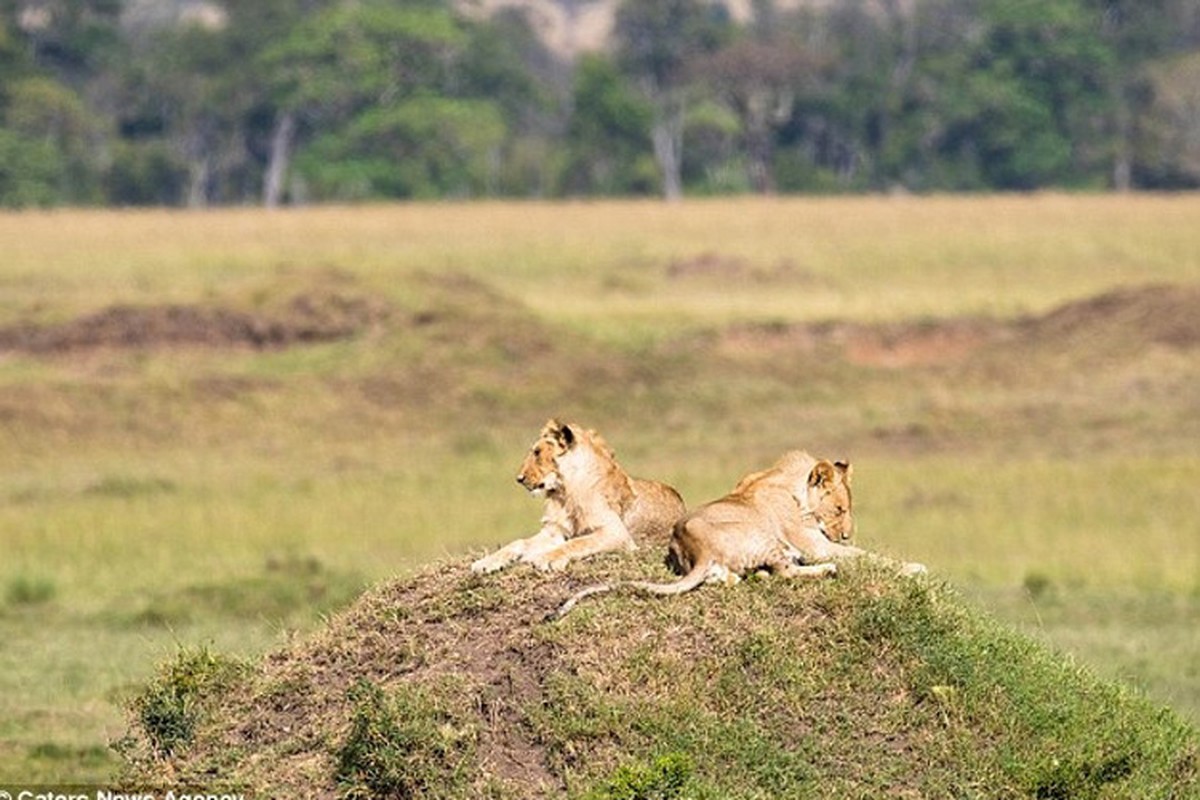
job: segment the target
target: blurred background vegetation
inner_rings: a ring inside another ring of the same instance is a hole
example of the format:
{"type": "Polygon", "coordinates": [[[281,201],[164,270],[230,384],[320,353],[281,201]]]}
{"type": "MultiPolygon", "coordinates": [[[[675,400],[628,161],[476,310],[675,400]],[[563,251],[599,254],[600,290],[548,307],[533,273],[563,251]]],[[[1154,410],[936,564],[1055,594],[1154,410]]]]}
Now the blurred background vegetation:
{"type": "Polygon", "coordinates": [[[1176,188],[1200,186],[1200,1],[1179,0],[543,0],[0,0],[0,206],[277,204],[393,198],[533,197],[804,192],[1176,188]]]}

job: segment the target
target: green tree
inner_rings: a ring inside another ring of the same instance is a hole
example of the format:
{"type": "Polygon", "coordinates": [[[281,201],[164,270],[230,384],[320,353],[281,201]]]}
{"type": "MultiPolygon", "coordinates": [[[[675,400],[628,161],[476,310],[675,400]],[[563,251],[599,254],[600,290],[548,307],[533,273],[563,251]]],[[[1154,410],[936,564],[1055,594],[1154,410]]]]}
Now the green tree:
{"type": "Polygon", "coordinates": [[[553,189],[560,163],[554,152],[562,141],[563,110],[567,102],[567,91],[558,84],[564,67],[540,40],[525,13],[514,9],[505,9],[486,20],[470,22],[467,26],[468,40],[462,60],[457,92],[468,97],[488,99],[498,106],[505,123],[504,140],[492,150],[493,164],[487,192],[508,195],[544,195],[553,189]]]}
{"type": "Polygon", "coordinates": [[[39,3],[24,4],[13,10],[20,12],[21,26],[35,65],[78,88],[108,67],[120,53],[122,45],[119,25],[122,0],[45,0],[39,3]]]}
{"type": "Polygon", "coordinates": [[[90,86],[100,80],[99,73],[111,60],[117,41],[116,19],[120,4],[91,0],[84,2],[49,2],[34,6],[0,5],[0,152],[0,203],[15,206],[93,203],[101,200],[102,153],[108,138],[108,127],[103,119],[90,109],[85,99],[90,86]]]}
{"type": "Polygon", "coordinates": [[[488,185],[479,179],[479,170],[503,138],[503,117],[495,100],[472,97],[464,66],[471,39],[467,26],[445,6],[432,2],[397,4],[368,0],[334,5],[300,23],[285,40],[265,54],[263,64],[275,78],[274,93],[279,113],[294,115],[296,129],[305,133],[297,159],[303,178],[318,197],[426,196],[435,193],[430,182],[451,193],[476,193],[488,185]],[[335,167],[329,163],[335,156],[345,162],[335,167]]]}
{"type": "Polygon", "coordinates": [[[775,34],[754,38],[744,37],[699,62],[696,71],[706,86],[725,102],[740,122],[740,142],[747,161],[750,184],[757,193],[773,193],[776,189],[774,170],[775,148],[780,129],[790,121],[798,95],[813,95],[824,66],[819,55],[796,39],[775,34]]]}
{"type": "Polygon", "coordinates": [[[626,74],[631,76],[650,104],[654,114],[651,129],[652,146],[661,174],[663,195],[670,201],[682,197],[682,165],[683,133],[691,85],[689,67],[698,57],[716,50],[732,31],[723,6],[708,5],[702,0],[623,0],[617,11],[614,33],[618,63],[626,74]]]}
{"type": "Polygon", "coordinates": [[[158,31],[143,50],[136,51],[127,69],[120,125],[128,138],[157,151],[164,146],[186,178],[177,191],[185,205],[198,208],[214,203],[245,201],[246,186],[239,184],[251,162],[246,157],[244,129],[245,111],[250,104],[251,88],[239,80],[225,28],[190,25],[158,31]]]}
{"type": "Polygon", "coordinates": [[[52,145],[44,140],[32,140],[0,127],[0,205],[11,207],[42,206],[52,205],[62,200],[56,188],[64,181],[63,170],[52,145]]]}
{"type": "Polygon", "coordinates": [[[919,28],[932,31],[929,40],[921,42],[899,125],[904,129],[887,161],[899,171],[905,170],[917,188],[983,189],[1030,189],[1050,185],[1094,185],[1105,173],[1104,123],[1110,98],[1106,82],[1113,63],[1112,51],[1102,40],[1098,21],[1081,0],[988,0],[974,4],[928,0],[920,8],[919,28]]]}
{"type": "Polygon", "coordinates": [[[1153,101],[1146,110],[1138,135],[1135,176],[1143,183],[1153,186],[1171,188],[1195,188],[1200,186],[1200,51],[1157,62],[1149,69],[1148,76],[1153,101]]]}
{"type": "Polygon", "coordinates": [[[573,110],[566,138],[568,156],[563,178],[563,189],[570,194],[596,194],[609,195],[644,194],[654,192],[658,181],[655,170],[650,132],[654,111],[646,100],[631,89],[611,61],[600,55],[590,55],[581,59],[576,72],[573,94],[573,110]]]}
{"type": "Polygon", "coordinates": [[[1106,154],[1111,163],[1111,185],[1120,190],[1127,190],[1133,186],[1134,162],[1139,118],[1148,113],[1151,90],[1151,76],[1146,66],[1164,54],[1173,35],[1170,7],[1172,0],[1087,0],[1087,4],[1099,25],[1099,34],[1113,54],[1112,64],[1104,78],[1110,105],[1107,116],[1106,140],[1108,147],[1106,154]]]}
{"type": "Polygon", "coordinates": [[[24,140],[33,151],[51,153],[54,165],[51,171],[39,170],[45,177],[54,181],[46,189],[55,202],[79,203],[94,203],[100,199],[100,183],[101,165],[97,162],[98,142],[102,139],[103,126],[73,91],[49,77],[31,77],[17,82],[9,91],[4,116],[5,126],[18,142],[24,140]]]}
{"type": "Polygon", "coordinates": [[[1111,184],[1117,188],[1193,185],[1189,166],[1178,170],[1172,160],[1177,157],[1187,161],[1188,140],[1196,136],[1187,108],[1188,81],[1195,78],[1187,66],[1188,57],[1200,50],[1200,6],[1193,0],[1086,0],[1101,22],[1101,34],[1116,56],[1108,81],[1112,105],[1107,119],[1112,172],[1111,184]]]}
{"type": "Polygon", "coordinates": [[[485,194],[492,167],[489,157],[502,142],[506,126],[496,106],[489,102],[422,95],[403,103],[369,109],[335,131],[318,137],[299,157],[298,166],[316,195],[327,199],[352,200],[379,198],[426,198],[485,194]]]}
{"type": "Polygon", "coordinates": [[[60,181],[58,166],[51,146],[44,141],[31,140],[8,128],[6,117],[14,87],[29,74],[30,66],[12,23],[12,9],[0,7],[0,205],[11,207],[48,204],[54,200],[54,188],[60,181]]]}
{"type": "MultiPolygon", "coordinates": [[[[231,39],[230,54],[235,63],[248,65],[250,69],[239,72],[239,80],[248,92],[246,109],[243,114],[246,149],[261,172],[261,200],[268,207],[278,206],[284,199],[289,167],[298,129],[298,119],[293,109],[280,106],[276,77],[269,59],[264,57],[276,45],[281,32],[291,31],[308,17],[328,8],[335,0],[225,0],[230,16],[227,34],[231,39]]],[[[257,168],[250,178],[250,186],[260,186],[257,168]]]]}

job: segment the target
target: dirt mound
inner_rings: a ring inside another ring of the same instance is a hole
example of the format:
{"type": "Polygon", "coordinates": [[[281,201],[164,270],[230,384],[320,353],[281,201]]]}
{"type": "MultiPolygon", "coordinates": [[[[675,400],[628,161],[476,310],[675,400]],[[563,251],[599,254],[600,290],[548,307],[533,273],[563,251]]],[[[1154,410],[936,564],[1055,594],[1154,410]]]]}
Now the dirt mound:
{"type": "Polygon", "coordinates": [[[115,305],[76,319],[53,325],[19,324],[0,329],[0,349],[38,354],[64,353],[95,348],[149,348],[179,346],[278,348],[300,344],[331,341],[355,336],[384,321],[389,315],[389,308],[382,302],[357,295],[315,291],[299,294],[272,311],[247,311],[228,307],[201,305],[115,305]]]}
{"type": "Polygon", "coordinates": [[[739,257],[707,252],[693,257],[673,260],[666,265],[666,276],[672,281],[703,280],[726,281],[745,281],[763,283],[790,281],[813,283],[822,283],[823,279],[802,268],[793,261],[783,260],[771,266],[758,265],[739,257]]]}
{"type": "Polygon", "coordinates": [[[1199,742],[1181,722],[963,608],[944,587],[895,577],[884,567],[858,564],[830,582],[761,580],[672,599],[610,596],[584,604],[560,623],[544,622],[545,614],[577,587],[604,579],[666,574],[650,555],[599,558],[558,577],[523,569],[481,579],[460,564],[443,565],[372,591],[310,641],[297,642],[252,666],[223,665],[208,654],[184,654],[134,701],[134,727],[123,745],[130,785],[195,785],[267,796],[346,797],[589,797],[934,796],[981,784],[1004,796],[1148,796],[1197,786],[1199,742]]]}
{"type": "Polygon", "coordinates": [[[717,348],[732,356],[796,354],[827,354],[859,365],[895,368],[960,364],[986,348],[1001,357],[1014,348],[1023,352],[1069,348],[1135,352],[1154,344],[1183,350],[1200,346],[1200,287],[1147,286],[1121,289],[1066,304],[1041,315],[1005,321],[979,317],[873,324],[842,322],[824,322],[808,324],[745,324],[732,327],[720,335],[717,348]]]}
{"type": "Polygon", "coordinates": [[[1131,344],[1159,344],[1180,349],[1193,348],[1200,344],[1200,286],[1151,285],[1141,287],[1121,288],[1097,296],[1066,304],[1042,316],[1025,320],[1016,326],[1026,340],[1049,342],[1065,340],[1081,341],[1119,339],[1131,344]]]}
{"type": "Polygon", "coordinates": [[[952,364],[963,360],[982,345],[1002,339],[1006,334],[1004,326],[989,320],[973,318],[909,323],[868,324],[840,322],[788,325],[747,324],[735,326],[725,333],[720,343],[721,349],[731,355],[797,353],[809,355],[823,354],[843,358],[853,364],[891,368],[952,364]]]}

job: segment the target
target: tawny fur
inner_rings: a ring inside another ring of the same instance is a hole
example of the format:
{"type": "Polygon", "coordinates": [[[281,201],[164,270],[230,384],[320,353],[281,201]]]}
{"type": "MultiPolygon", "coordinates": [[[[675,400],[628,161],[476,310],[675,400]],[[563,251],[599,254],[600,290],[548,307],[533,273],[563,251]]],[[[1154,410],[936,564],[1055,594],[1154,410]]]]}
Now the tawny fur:
{"type": "Polygon", "coordinates": [[[630,477],[618,463],[611,448],[597,432],[551,419],[547,422],[522,464],[516,480],[530,492],[546,498],[539,533],[517,540],[472,564],[473,570],[484,574],[523,560],[540,569],[560,569],[573,560],[609,551],[635,548],[639,543],[659,545],[667,540],[675,522],[686,512],[680,494],[664,483],[630,477]]]}
{"type": "MultiPolygon", "coordinates": [[[[728,495],[692,511],[675,525],[669,551],[669,561],[683,576],[673,583],[655,583],[635,581],[596,585],[579,591],[560,606],[555,616],[562,617],[585,597],[624,588],[660,595],[682,594],[708,582],[735,582],[748,573],[764,570],[787,577],[818,577],[836,574],[834,561],[863,555],[867,552],[846,543],[853,534],[851,481],[852,469],[848,463],[817,460],[804,451],[789,451],[771,468],[744,476],[728,495]]],[[[907,565],[906,572],[924,571],[920,565],[907,565]]]]}

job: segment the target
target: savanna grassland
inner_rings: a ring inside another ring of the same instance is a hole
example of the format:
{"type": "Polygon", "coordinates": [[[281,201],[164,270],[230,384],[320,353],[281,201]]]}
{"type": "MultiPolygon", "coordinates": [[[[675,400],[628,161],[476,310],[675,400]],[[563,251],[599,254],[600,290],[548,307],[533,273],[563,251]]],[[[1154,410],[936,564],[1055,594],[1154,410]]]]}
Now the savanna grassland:
{"type": "Polygon", "coordinates": [[[1200,707],[1200,381],[1200,197],[1029,197],[724,200],[665,205],[651,202],[410,205],[269,212],[42,212],[0,215],[0,780],[103,779],[115,766],[107,745],[126,729],[121,704],[182,643],[243,655],[261,653],[353,599],[364,587],[437,558],[457,558],[533,530],[539,508],[511,480],[524,449],[546,417],[559,414],[601,429],[631,472],[672,481],[692,504],[723,494],[739,476],[793,446],[853,460],[860,542],[923,563],[990,610],[1108,675],[1128,681],[1197,722],[1200,707]]]}

